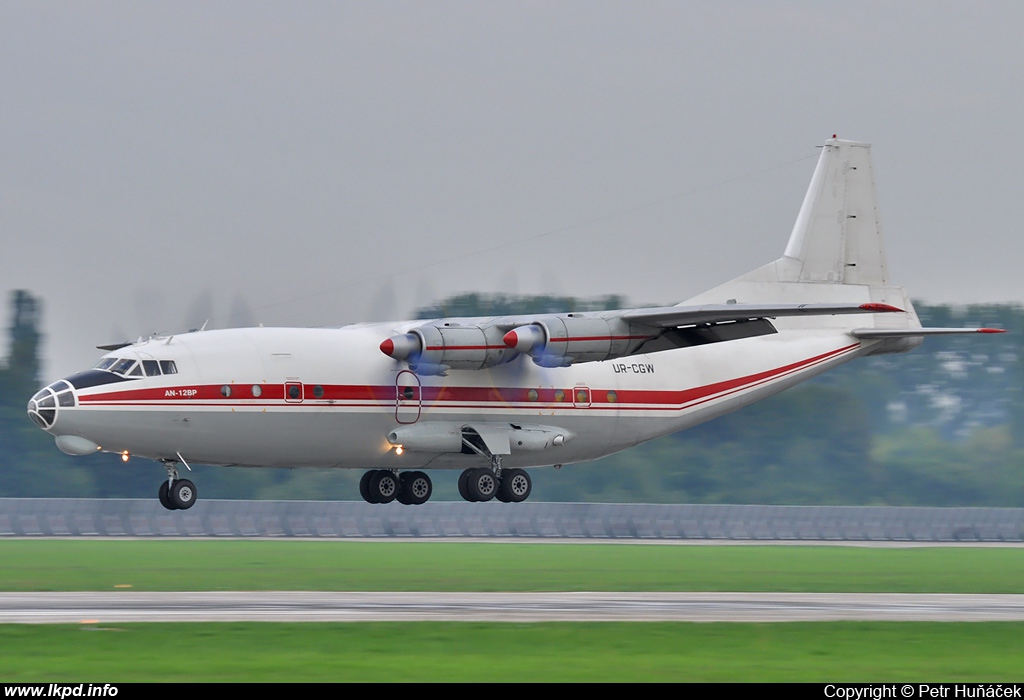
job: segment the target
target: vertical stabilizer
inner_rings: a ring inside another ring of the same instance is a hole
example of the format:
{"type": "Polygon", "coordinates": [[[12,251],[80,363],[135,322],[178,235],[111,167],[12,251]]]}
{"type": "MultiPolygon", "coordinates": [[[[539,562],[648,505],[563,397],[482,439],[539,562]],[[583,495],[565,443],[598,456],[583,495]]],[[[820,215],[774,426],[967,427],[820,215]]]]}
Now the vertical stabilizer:
{"type": "Polygon", "coordinates": [[[826,141],[782,257],[733,280],[688,300],[683,304],[706,303],[724,303],[728,300],[790,302],[852,301],[858,298],[871,302],[892,303],[904,309],[905,296],[902,290],[890,286],[877,208],[875,186],[869,144],[831,138],[826,141]]]}
{"type": "MultiPolygon", "coordinates": [[[[893,305],[905,310],[906,314],[881,314],[857,321],[859,327],[901,329],[921,327],[906,291],[889,283],[876,199],[876,193],[869,144],[831,138],[826,141],[783,255],[776,260],[686,301],[682,305],[734,303],[879,303],[893,305]]],[[[827,325],[842,326],[851,322],[841,317],[827,320],[820,318],[807,322],[790,319],[780,320],[778,325],[809,327],[827,325]]]]}
{"type": "Polygon", "coordinates": [[[887,271],[877,210],[875,185],[870,155],[870,145],[832,138],[826,142],[787,245],[784,256],[796,262],[785,266],[788,279],[779,281],[816,282],[877,286],[888,286],[887,271]]]}

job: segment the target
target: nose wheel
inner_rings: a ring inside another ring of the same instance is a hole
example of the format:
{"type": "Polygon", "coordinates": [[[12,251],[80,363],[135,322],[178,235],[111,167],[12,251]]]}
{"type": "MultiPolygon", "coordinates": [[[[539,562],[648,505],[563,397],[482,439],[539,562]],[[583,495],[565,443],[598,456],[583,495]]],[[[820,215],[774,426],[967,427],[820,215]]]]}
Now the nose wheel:
{"type": "Polygon", "coordinates": [[[163,461],[169,477],[161,483],[158,492],[158,498],[161,505],[168,510],[186,510],[192,507],[197,499],[198,493],[194,483],[187,479],[179,479],[176,462],[163,461]]]}
{"type": "Polygon", "coordinates": [[[192,507],[197,499],[197,490],[193,482],[187,479],[179,479],[171,482],[163,481],[160,486],[158,493],[158,498],[161,505],[168,510],[186,510],[192,507]]]}

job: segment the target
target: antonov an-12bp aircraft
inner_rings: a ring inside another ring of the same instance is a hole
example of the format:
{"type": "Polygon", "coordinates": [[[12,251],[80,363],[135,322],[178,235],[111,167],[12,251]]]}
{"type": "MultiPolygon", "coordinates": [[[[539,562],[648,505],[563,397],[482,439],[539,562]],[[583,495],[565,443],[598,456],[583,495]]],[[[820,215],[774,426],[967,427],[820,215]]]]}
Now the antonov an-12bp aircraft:
{"type": "Polygon", "coordinates": [[[860,356],[909,351],[929,335],[1001,331],[983,328],[923,328],[904,289],[890,284],[882,245],[869,145],[833,138],[826,141],[782,258],[676,306],[595,312],[360,324],[331,329],[253,328],[191,332],[111,347],[95,367],[54,382],[31,397],[27,412],[39,427],[55,436],[58,448],[73,456],[102,451],[157,460],[167,469],[158,498],[167,509],[190,509],[198,495],[194,483],[179,476],[179,465],[196,464],[268,467],[322,467],[367,469],[360,482],[360,495],[370,503],[422,504],[430,498],[433,484],[424,469],[460,470],[459,492],[468,501],[521,502],[531,494],[532,482],[526,468],[590,461],[741,408],[860,356]]]}

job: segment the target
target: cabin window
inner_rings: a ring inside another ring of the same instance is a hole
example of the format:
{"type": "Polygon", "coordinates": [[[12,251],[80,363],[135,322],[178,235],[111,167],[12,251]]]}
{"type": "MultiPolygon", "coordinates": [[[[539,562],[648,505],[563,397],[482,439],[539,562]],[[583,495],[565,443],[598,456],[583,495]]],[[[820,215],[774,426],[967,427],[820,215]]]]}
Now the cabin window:
{"type": "Polygon", "coordinates": [[[609,403],[613,403],[617,402],[617,393],[613,390],[609,390],[607,393],[607,400],[609,403]]]}
{"type": "Polygon", "coordinates": [[[262,388],[258,385],[252,385],[251,389],[252,395],[255,399],[256,398],[260,397],[262,393],[262,388]]]}
{"type": "Polygon", "coordinates": [[[527,396],[529,401],[533,402],[539,400],[539,392],[535,389],[529,389],[527,396]]]}
{"type": "Polygon", "coordinates": [[[287,389],[288,397],[291,399],[299,399],[301,394],[300,387],[296,384],[290,384],[287,389]]]}
{"type": "Polygon", "coordinates": [[[313,389],[313,394],[314,398],[318,399],[322,399],[324,395],[324,388],[320,385],[316,385],[313,389]]]}
{"type": "Polygon", "coordinates": [[[230,397],[232,392],[230,385],[223,385],[220,390],[222,396],[226,398],[230,397]]]}
{"type": "Polygon", "coordinates": [[[565,392],[558,388],[555,392],[554,397],[556,402],[561,402],[565,400],[565,392]]]}

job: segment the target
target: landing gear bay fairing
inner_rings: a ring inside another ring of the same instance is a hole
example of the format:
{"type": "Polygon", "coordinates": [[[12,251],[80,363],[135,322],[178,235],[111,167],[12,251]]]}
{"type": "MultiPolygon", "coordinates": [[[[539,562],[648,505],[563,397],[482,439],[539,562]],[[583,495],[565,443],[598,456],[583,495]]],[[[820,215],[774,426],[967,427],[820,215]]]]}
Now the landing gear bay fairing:
{"type": "Polygon", "coordinates": [[[529,468],[593,460],[736,410],[860,356],[910,351],[931,334],[1000,332],[994,329],[923,328],[905,291],[889,282],[877,212],[869,144],[833,139],[827,140],[782,258],[676,306],[595,312],[362,324],[333,329],[254,328],[204,331],[148,339],[110,349],[94,368],[56,381],[31,397],[27,413],[40,428],[54,435],[60,450],[77,456],[102,451],[152,459],[165,466],[167,477],[159,486],[159,500],[167,509],[188,509],[197,501],[197,487],[178,471],[191,463],[263,467],[321,467],[365,469],[359,493],[369,503],[423,504],[432,496],[432,481],[424,470],[458,470],[458,492],[468,501],[522,502],[531,495],[529,468]]]}

